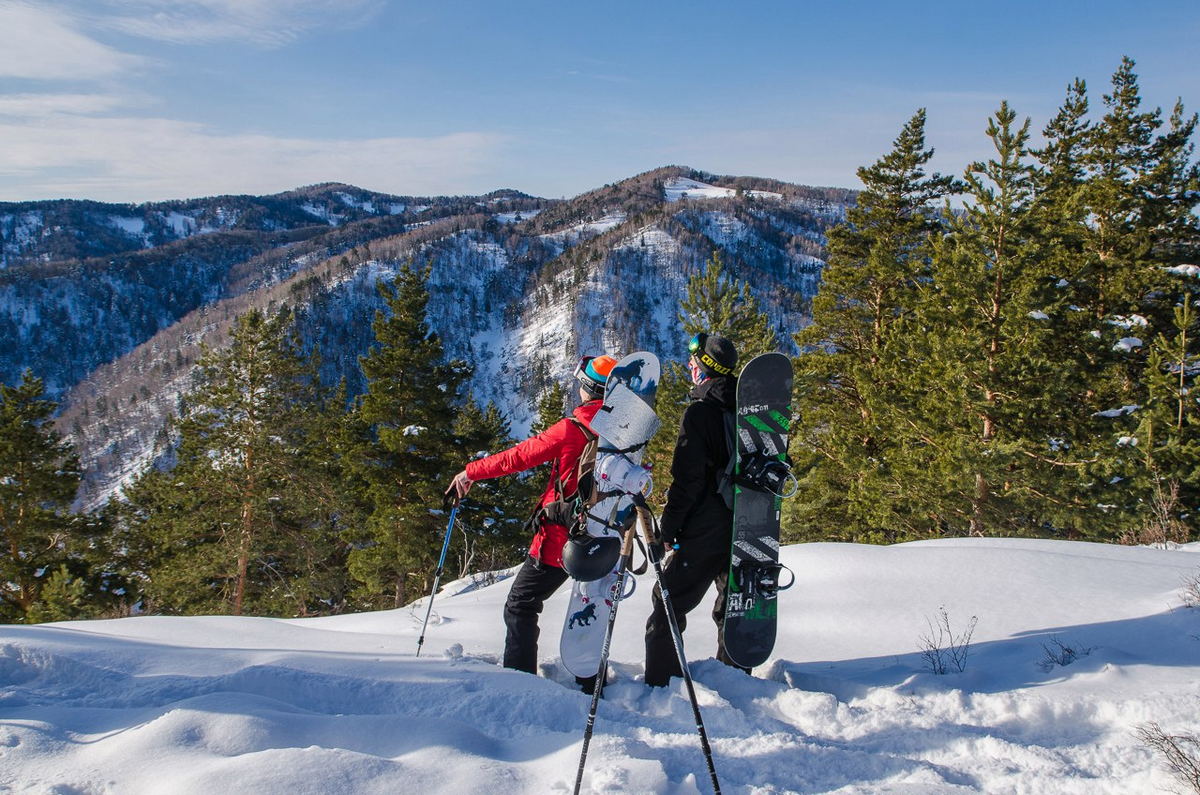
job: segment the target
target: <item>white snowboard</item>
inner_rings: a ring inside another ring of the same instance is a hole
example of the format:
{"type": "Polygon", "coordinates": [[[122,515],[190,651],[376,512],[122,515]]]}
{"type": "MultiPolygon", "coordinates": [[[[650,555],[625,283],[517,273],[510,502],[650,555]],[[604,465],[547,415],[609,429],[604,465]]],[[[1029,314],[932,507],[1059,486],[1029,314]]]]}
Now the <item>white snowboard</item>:
{"type": "MultiPolygon", "coordinates": [[[[614,368],[607,382],[604,405],[592,420],[591,427],[600,437],[595,473],[600,489],[605,491],[629,488],[647,495],[651,486],[648,474],[640,465],[644,445],[658,428],[659,420],[653,408],[660,367],[657,357],[647,352],[638,352],[622,358],[614,368]]],[[[606,576],[593,582],[572,581],[571,594],[560,640],[560,655],[565,668],[577,677],[589,677],[598,673],[606,628],[615,598],[616,569],[606,576]]],[[[590,509],[587,531],[595,537],[619,536],[619,528],[633,521],[634,504],[630,495],[619,493],[600,500],[590,509]]],[[[632,585],[626,585],[627,595],[632,593],[632,585]]]]}

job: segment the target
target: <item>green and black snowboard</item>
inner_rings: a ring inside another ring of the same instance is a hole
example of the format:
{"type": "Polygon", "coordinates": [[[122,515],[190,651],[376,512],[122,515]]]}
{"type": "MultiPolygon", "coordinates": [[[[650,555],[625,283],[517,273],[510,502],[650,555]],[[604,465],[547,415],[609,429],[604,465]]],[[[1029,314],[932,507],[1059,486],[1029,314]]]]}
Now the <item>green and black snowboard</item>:
{"type": "Polygon", "coordinates": [[[738,378],[735,419],[736,457],[734,472],[734,519],[731,558],[722,635],[726,652],[735,664],[749,669],[766,661],[775,645],[780,566],[779,559],[780,508],[786,487],[795,483],[790,474],[787,450],[793,377],[790,359],[781,353],[768,353],[750,360],[738,378]]]}

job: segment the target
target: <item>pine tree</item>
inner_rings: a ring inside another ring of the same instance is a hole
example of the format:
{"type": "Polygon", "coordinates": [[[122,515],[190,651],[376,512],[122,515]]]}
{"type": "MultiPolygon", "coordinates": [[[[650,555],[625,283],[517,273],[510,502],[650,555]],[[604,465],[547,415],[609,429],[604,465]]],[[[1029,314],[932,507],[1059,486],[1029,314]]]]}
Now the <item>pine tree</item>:
{"type": "Polygon", "coordinates": [[[312,457],[323,454],[323,423],[313,418],[323,411],[314,363],[302,356],[289,311],[268,316],[256,309],[236,319],[228,349],[205,351],[200,362],[198,388],[189,396],[178,426],[177,464],[171,470],[147,472],[129,491],[124,527],[132,574],[141,571],[151,608],[168,612],[297,615],[328,611],[341,601],[339,548],[331,504],[320,505],[326,468],[312,457]]]}
{"type": "Polygon", "coordinates": [[[27,370],[16,386],[0,384],[0,530],[4,552],[0,557],[0,618],[6,621],[45,620],[35,612],[46,588],[80,593],[77,573],[66,568],[78,569],[75,538],[82,524],[68,512],[80,480],[77,457],[54,429],[51,421],[56,405],[44,397],[44,382],[27,370]]]}
{"type": "Polygon", "coordinates": [[[537,402],[535,409],[535,417],[530,430],[530,435],[535,435],[544,431],[563,418],[567,402],[567,391],[560,380],[551,380],[550,384],[541,395],[537,402]]]}
{"type": "Polygon", "coordinates": [[[1054,499],[1053,433],[1068,421],[1071,408],[1054,377],[1057,365],[1042,301],[1048,280],[1031,213],[1035,174],[1028,161],[1029,119],[1018,125],[1015,112],[1003,102],[986,130],[996,152],[994,159],[970,165],[965,176],[966,207],[951,223],[948,235],[934,243],[929,281],[922,285],[914,309],[898,328],[907,353],[892,362],[900,367],[890,374],[905,407],[903,422],[895,431],[902,444],[892,458],[903,481],[909,484],[912,522],[909,529],[916,534],[937,532],[976,535],[1041,531],[1046,499],[1054,499]]]}
{"type": "Polygon", "coordinates": [[[429,295],[425,285],[429,270],[402,267],[392,285],[380,284],[379,290],[388,307],[374,318],[375,346],[359,361],[369,384],[359,406],[360,419],[373,430],[373,442],[362,451],[357,472],[368,484],[371,513],[362,534],[351,537],[350,572],[359,583],[358,596],[368,603],[400,606],[429,588],[446,528],[441,515],[429,513],[443,503],[443,492],[462,461],[454,441],[453,423],[462,385],[471,373],[463,361],[445,362],[441,341],[429,329],[426,317],[429,295]]]}
{"type": "Polygon", "coordinates": [[[1096,375],[1111,358],[1111,350],[1104,347],[1093,332],[1096,327],[1094,315],[1086,309],[1093,296],[1086,272],[1087,247],[1091,231],[1088,225],[1088,147],[1094,133],[1087,116],[1089,107],[1085,82],[1077,79],[1069,86],[1063,105],[1043,130],[1044,147],[1030,151],[1036,162],[1033,172],[1034,194],[1028,218],[1035,231],[1030,242],[1037,250],[1031,255],[1040,262],[1045,279],[1038,311],[1044,316],[1044,349],[1053,361],[1052,396],[1067,415],[1053,430],[1050,456],[1059,468],[1055,484],[1048,484],[1042,516],[1051,532],[1075,536],[1096,524],[1095,505],[1077,486],[1089,478],[1083,474],[1096,434],[1094,414],[1098,409],[1096,375]]]}
{"type": "Polygon", "coordinates": [[[1163,132],[1162,110],[1143,110],[1133,61],[1125,57],[1112,79],[1112,93],[1104,96],[1105,115],[1090,131],[1082,157],[1088,174],[1080,196],[1087,215],[1077,226],[1083,242],[1073,277],[1077,304],[1091,322],[1081,333],[1079,345],[1089,351],[1089,386],[1080,403],[1080,415],[1087,420],[1086,451],[1092,462],[1077,484],[1083,499],[1101,508],[1095,512],[1085,532],[1111,537],[1138,525],[1154,500],[1155,478],[1152,470],[1129,470],[1131,460],[1148,464],[1154,459],[1132,454],[1122,440],[1138,438],[1139,410],[1151,401],[1150,388],[1156,377],[1149,339],[1174,336],[1174,309],[1181,287],[1171,269],[1194,263],[1200,250],[1196,208],[1200,206],[1200,179],[1190,143],[1198,120],[1176,105],[1163,132]]]}
{"type": "Polygon", "coordinates": [[[888,380],[903,369],[903,338],[896,335],[897,324],[914,306],[919,285],[928,277],[931,238],[941,234],[943,213],[933,206],[956,188],[954,179],[924,170],[934,153],[925,143],[925,110],[919,110],[903,127],[890,152],[874,164],[857,172],[864,185],[844,224],[831,231],[821,289],[813,302],[813,324],[795,336],[802,355],[797,359],[795,411],[800,418],[792,437],[792,454],[801,483],[800,493],[786,503],[783,533],[789,538],[835,538],[849,540],[896,540],[913,521],[906,515],[908,487],[890,471],[889,459],[897,454],[895,404],[898,389],[888,380]]]}
{"type": "Polygon", "coordinates": [[[741,362],[745,362],[762,353],[777,350],[778,342],[767,315],[762,311],[747,282],[730,278],[718,250],[714,250],[704,268],[689,278],[679,317],[687,337],[703,332],[719,335],[733,341],[741,362]]]}
{"type": "Polygon", "coordinates": [[[285,535],[283,550],[279,552],[283,570],[291,573],[286,583],[289,600],[298,616],[341,612],[346,608],[353,585],[348,569],[349,546],[343,538],[350,528],[359,526],[366,513],[353,472],[353,443],[361,433],[350,407],[344,380],[333,390],[319,389],[298,403],[304,409],[297,414],[293,447],[293,465],[286,513],[281,514],[279,525],[285,535]]]}
{"type": "MultiPolygon", "coordinates": [[[[462,532],[454,541],[452,548],[459,562],[459,573],[462,577],[471,569],[490,571],[511,566],[520,562],[528,540],[524,525],[543,483],[531,473],[524,473],[510,478],[490,479],[474,483],[458,510],[457,526],[462,532]]],[[[482,409],[469,397],[456,417],[454,429],[464,460],[482,457],[513,445],[509,423],[493,403],[482,409]]]]}
{"type": "MultiPolygon", "coordinates": [[[[731,278],[726,272],[719,251],[714,250],[704,268],[689,278],[679,317],[685,335],[689,338],[701,332],[724,336],[733,343],[738,353],[739,367],[757,355],[777,349],[778,341],[768,318],[751,292],[748,283],[731,278]]],[[[650,441],[643,461],[663,478],[668,477],[679,426],[692,386],[687,369],[681,363],[667,362],[663,368],[657,391],[656,409],[661,421],[661,429],[650,441]]],[[[656,485],[658,500],[665,500],[666,488],[666,483],[656,485]]]]}
{"type": "Polygon", "coordinates": [[[1089,474],[1110,486],[1105,493],[1104,513],[1109,514],[1110,533],[1135,543],[1168,541],[1187,542],[1200,525],[1192,509],[1200,495],[1200,410],[1194,398],[1196,374],[1200,373],[1200,327],[1196,315],[1197,290],[1185,290],[1175,307],[1172,328],[1157,335],[1151,342],[1142,384],[1146,396],[1142,405],[1109,412],[1114,427],[1110,453],[1099,458],[1089,474]]]}

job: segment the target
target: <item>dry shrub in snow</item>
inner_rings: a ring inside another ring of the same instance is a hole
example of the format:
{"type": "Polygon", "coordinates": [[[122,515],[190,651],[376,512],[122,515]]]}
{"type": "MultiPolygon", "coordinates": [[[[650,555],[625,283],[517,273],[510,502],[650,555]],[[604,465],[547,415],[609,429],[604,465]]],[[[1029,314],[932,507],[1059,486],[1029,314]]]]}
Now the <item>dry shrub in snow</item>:
{"type": "Polygon", "coordinates": [[[1190,608],[1200,608],[1200,569],[1190,575],[1186,576],[1183,581],[1181,591],[1181,598],[1185,607],[1190,608]]]}
{"type": "Polygon", "coordinates": [[[1165,732],[1157,723],[1153,722],[1141,725],[1137,731],[1137,736],[1142,743],[1157,752],[1177,780],[1191,787],[1193,792],[1200,793],[1200,740],[1194,735],[1172,735],[1165,732]]]}
{"type": "Polygon", "coordinates": [[[1052,637],[1049,644],[1042,644],[1045,655],[1040,663],[1042,670],[1048,672],[1055,667],[1064,667],[1071,664],[1079,658],[1090,654],[1093,647],[1083,647],[1077,644],[1070,644],[1057,637],[1052,637]]]}
{"type": "Polygon", "coordinates": [[[1180,509],[1179,500],[1179,483],[1172,480],[1165,491],[1160,484],[1156,486],[1155,495],[1151,503],[1151,514],[1145,520],[1141,527],[1125,531],[1118,540],[1121,544],[1133,546],[1152,546],[1162,548],[1168,548],[1174,545],[1185,544],[1189,541],[1189,529],[1179,518],[1180,509]]]}
{"type": "Polygon", "coordinates": [[[939,607],[937,618],[927,618],[929,632],[919,637],[925,668],[935,675],[944,675],[952,668],[960,673],[965,670],[971,639],[978,620],[976,616],[972,616],[964,630],[956,634],[952,628],[948,613],[944,607],[939,607]]]}

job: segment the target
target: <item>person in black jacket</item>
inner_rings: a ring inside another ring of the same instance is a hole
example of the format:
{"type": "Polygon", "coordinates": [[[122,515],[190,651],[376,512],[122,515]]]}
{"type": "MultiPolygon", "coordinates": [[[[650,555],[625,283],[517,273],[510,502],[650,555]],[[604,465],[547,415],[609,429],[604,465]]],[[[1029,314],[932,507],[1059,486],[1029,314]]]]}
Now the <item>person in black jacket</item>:
{"type": "MultiPolygon", "coordinates": [[[[731,342],[721,336],[701,333],[689,342],[689,372],[694,386],[690,393],[691,403],[685,408],[671,466],[672,480],[661,517],[661,540],[668,553],[662,579],[669,593],[681,633],[686,625],[686,615],[700,603],[711,584],[716,584],[718,593],[712,616],[719,629],[724,615],[728,569],[730,564],[733,514],[718,492],[718,480],[730,457],[724,413],[735,410],[737,351],[731,342]]],[[[646,625],[645,684],[664,687],[672,676],[682,676],[665,612],[660,589],[656,587],[653,596],[653,611],[646,625]]],[[[717,659],[733,666],[718,639],[717,659]]]]}

